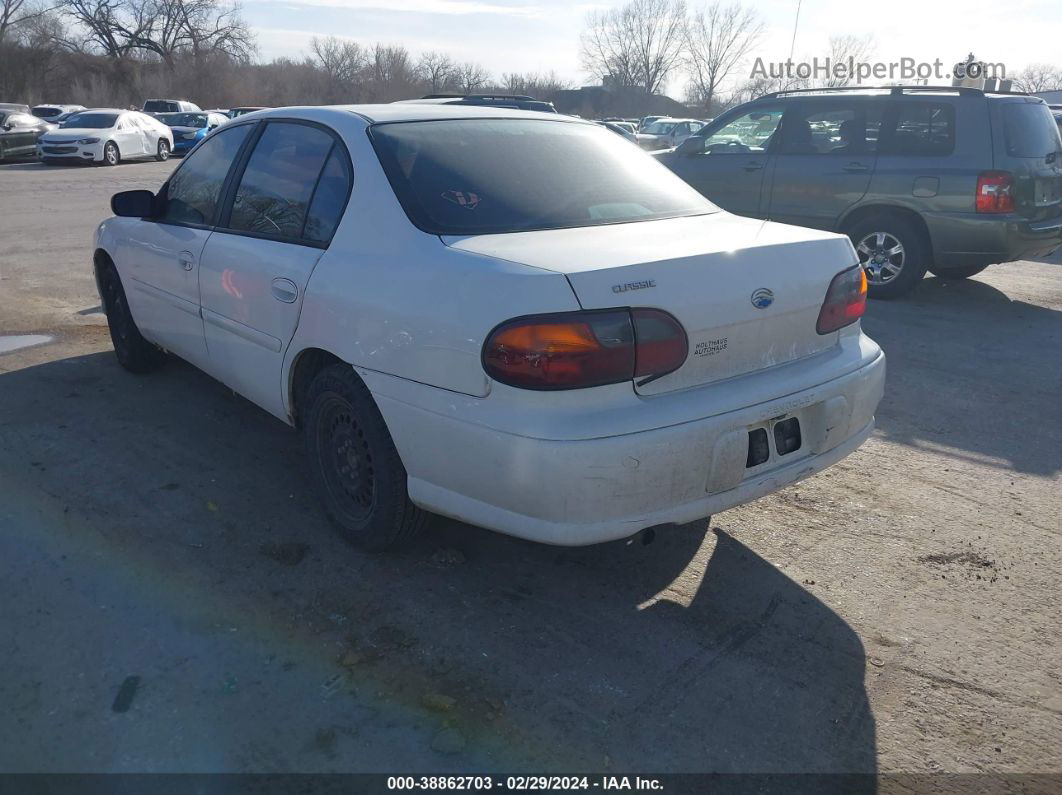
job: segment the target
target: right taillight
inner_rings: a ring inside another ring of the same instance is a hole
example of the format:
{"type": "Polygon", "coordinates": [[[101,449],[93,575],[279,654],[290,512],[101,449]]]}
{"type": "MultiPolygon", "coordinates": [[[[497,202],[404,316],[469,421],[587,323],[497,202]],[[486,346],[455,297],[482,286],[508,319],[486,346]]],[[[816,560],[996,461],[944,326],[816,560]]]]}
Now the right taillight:
{"type": "Polygon", "coordinates": [[[687,358],[688,346],[685,331],[674,317],[659,309],[617,309],[570,312],[517,318],[501,324],[489,335],[483,347],[482,360],[486,373],[499,382],[526,389],[553,390],[582,388],[622,382],[638,378],[657,378],[679,368],[687,358]]]}
{"type": "Polygon", "coordinates": [[[1014,181],[1012,174],[1001,171],[986,171],[979,175],[976,188],[976,212],[981,213],[1011,213],[1015,210],[1014,181]]]}
{"type": "Polygon", "coordinates": [[[831,281],[819,314],[816,329],[819,334],[826,334],[837,330],[853,323],[864,315],[867,295],[867,282],[865,272],[860,265],[837,274],[831,281]]]}

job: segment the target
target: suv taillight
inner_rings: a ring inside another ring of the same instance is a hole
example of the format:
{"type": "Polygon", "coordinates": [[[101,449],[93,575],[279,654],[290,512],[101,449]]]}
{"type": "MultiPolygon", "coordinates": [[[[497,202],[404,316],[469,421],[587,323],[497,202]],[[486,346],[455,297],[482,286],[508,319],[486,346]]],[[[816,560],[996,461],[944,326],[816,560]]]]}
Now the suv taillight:
{"type": "Polygon", "coordinates": [[[816,329],[820,335],[832,332],[856,322],[865,312],[867,293],[867,281],[865,272],[860,265],[837,274],[830,283],[818,319],[816,329]]]}
{"type": "Polygon", "coordinates": [[[482,361],[486,373],[496,380],[515,387],[543,390],[575,389],[617,383],[643,377],[656,378],[678,369],[688,356],[687,334],[675,318],[662,310],[637,308],[568,312],[518,318],[497,326],[484,343],[482,361]]]}
{"type": "Polygon", "coordinates": [[[1001,171],[987,171],[981,173],[978,178],[976,190],[976,212],[981,213],[1011,213],[1015,210],[1014,181],[1012,174],[1001,171]]]}

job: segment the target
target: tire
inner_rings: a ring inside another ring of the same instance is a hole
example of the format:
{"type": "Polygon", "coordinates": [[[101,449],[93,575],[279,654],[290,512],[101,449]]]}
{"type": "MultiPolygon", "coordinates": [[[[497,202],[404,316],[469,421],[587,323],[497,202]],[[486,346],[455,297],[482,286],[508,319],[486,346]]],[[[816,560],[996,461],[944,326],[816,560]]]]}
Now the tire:
{"type": "Polygon", "coordinates": [[[908,293],[922,280],[930,263],[930,251],[922,231],[909,219],[897,214],[886,212],[864,218],[845,230],[851,239],[866,273],[868,282],[868,297],[877,299],[892,299],[908,293]]]}
{"type": "Polygon", "coordinates": [[[108,263],[100,269],[100,287],[113,346],[117,357],[122,367],[132,373],[142,374],[157,370],[165,361],[165,353],[142,336],[131,314],[120,278],[113,264],[108,263]]]}
{"type": "Polygon", "coordinates": [[[106,166],[115,166],[119,164],[121,159],[120,152],[117,145],[112,141],[106,143],[104,150],[102,164],[106,166]]]}
{"type": "Polygon", "coordinates": [[[171,152],[169,143],[164,139],[159,139],[155,158],[159,162],[163,162],[169,159],[171,152]]]}
{"type": "Polygon", "coordinates": [[[380,551],[397,548],[409,541],[425,524],[428,514],[408,500],[407,474],[384,421],[371,395],[349,364],[335,364],[327,367],[315,376],[301,401],[305,406],[303,429],[307,459],[312,479],[329,517],[345,540],[366,551],[380,551]]]}
{"type": "Polygon", "coordinates": [[[929,270],[935,277],[946,279],[964,279],[975,275],[985,270],[990,265],[981,265],[979,266],[969,266],[953,268],[930,268],[929,270]]]}

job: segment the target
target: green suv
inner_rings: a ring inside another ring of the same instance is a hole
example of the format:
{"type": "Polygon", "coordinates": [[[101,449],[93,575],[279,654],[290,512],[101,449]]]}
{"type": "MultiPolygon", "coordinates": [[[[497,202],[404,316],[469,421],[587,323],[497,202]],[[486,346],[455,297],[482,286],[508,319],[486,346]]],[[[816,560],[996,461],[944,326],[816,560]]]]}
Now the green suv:
{"type": "Polygon", "coordinates": [[[1062,244],[1062,139],[1049,108],[1041,99],[1023,94],[989,93],[970,88],[904,87],[803,90],[771,94],[731,109],[678,147],[655,155],[667,166],[717,204],[734,213],[844,233],[850,237],[867,275],[871,297],[894,298],[912,289],[927,272],[962,279],[980,272],[990,264],[1046,255],[1062,244]]]}

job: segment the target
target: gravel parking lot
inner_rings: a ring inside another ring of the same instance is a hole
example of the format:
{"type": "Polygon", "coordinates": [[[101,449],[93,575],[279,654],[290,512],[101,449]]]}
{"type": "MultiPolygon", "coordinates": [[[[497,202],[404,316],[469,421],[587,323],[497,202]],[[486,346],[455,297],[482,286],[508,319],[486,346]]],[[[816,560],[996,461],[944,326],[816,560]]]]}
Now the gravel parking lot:
{"type": "Polygon", "coordinates": [[[91,277],[91,234],[115,190],[159,186],[174,164],[151,162],[104,168],[0,164],[0,335],[43,335],[39,345],[0,355],[0,644],[6,650],[0,686],[0,769],[7,771],[569,771],[708,772],[765,771],[1062,772],[1062,688],[1059,607],[1062,595],[1062,367],[1062,259],[995,266],[968,282],[927,278],[909,300],[871,304],[864,326],[888,353],[888,384],[873,440],[829,472],[702,523],[658,533],[655,542],[571,550],[534,545],[441,519],[403,555],[364,556],[339,540],[317,509],[302,468],[299,438],[275,419],[179,360],[139,379],[119,369],[91,277]]]}

